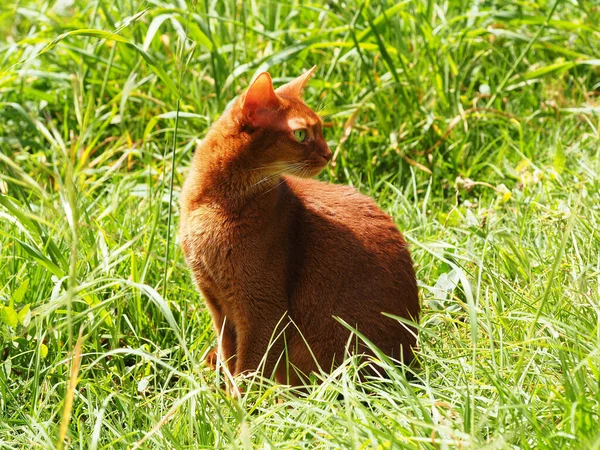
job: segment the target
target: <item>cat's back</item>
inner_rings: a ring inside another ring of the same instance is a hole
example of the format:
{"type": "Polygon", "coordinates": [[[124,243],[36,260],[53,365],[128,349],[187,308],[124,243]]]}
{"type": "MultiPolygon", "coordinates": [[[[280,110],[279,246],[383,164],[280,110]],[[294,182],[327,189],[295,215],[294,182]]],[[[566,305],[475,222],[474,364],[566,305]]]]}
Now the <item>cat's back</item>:
{"type": "Polygon", "coordinates": [[[334,277],[323,278],[324,284],[323,289],[330,289],[333,285],[337,289],[345,289],[354,284],[356,293],[393,292],[410,292],[416,299],[416,281],[411,256],[406,242],[391,217],[379,208],[374,200],[360,193],[352,187],[292,177],[287,177],[286,182],[297,204],[292,213],[294,226],[290,235],[290,247],[294,249],[296,264],[296,273],[306,272],[306,267],[316,268],[320,271],[326,268],[334,277]]]}
{"type": "Polygon", "coordinates": [[[342,228],[354,235],[359,239],[369,239],[373,250],[380,249],[380,245],[385,242],[396,241],[400,246],[405,246],[404,240],[390,216],[380,209],[373,199],[360,193],[353,187],[318,181],[313,179],[286,177],[286,182],[299,202],[300,210],[297,217],[314,226],[325,226],[324,233],[332,233],[339,232],[342,228]]]}

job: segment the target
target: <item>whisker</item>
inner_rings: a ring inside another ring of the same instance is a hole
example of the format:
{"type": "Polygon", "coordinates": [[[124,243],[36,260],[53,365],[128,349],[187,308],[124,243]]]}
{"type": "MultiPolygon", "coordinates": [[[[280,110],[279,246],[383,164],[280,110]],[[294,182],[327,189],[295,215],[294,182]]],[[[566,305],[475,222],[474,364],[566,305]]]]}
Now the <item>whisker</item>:
{"type": "MultiPolygon", "coordinates": [[[[290,175],[294,176],[300,172],[301,170],[305,170],[306,163],[300,162],[302,163],[296,163],[292,165],[293,169],[290,174],[290,175]]],[[[282,184],[286,181],[282,178],[279,183],[278,183],[274,186],[263,193],[260,195],[264,195],[268,193],[282,185],[282,184]]]]}
{"type": "Polygon", "coordinates": [[[293,163],[291,164],[287,164],[287,165],[276,172],[272,174],[270,174],[264,177],[257,182],[252,185],[251,187],[255,187],[260,184],[271,180],[280,177],[282,174],[291,169],[295,169],[296,165],[297,164],[293,163]]]}
{"type": "MultiPolygon", "coordinates": [[[[286,173],[292,176],[303,176],[308,172],[307,167],[308,167],[307,163],[303,161],[299,162],[283,161],[279,161],[274,163],[264,165],[256,168],[248,169],[247,173],[269,170],[274,170],[274,172],[268,174],[259,179],[246,187],[240,185],[241,189],[233,195],[229,195],[229,198],[235,200],[242,198],[255,190],[258,186],[271,183],[272,181],[277,180],[286,173]]],[[[286,180],[282,179],[271,187],[258,195],[264,195],[279,187],[286,180]]],[[[217,185],[220,186],[230,183],[230,179],[226,179],[217,185]]]]}
{"type": "Polygon", "coordinates": [[[278,169],[285,168],[296,165],[298,163],[290,161],[279,161],[277,162],[258,167],[250,169],[248,170],[251,171],[255,171],[269,169],[273,168],[274,169],[278,169]]]}

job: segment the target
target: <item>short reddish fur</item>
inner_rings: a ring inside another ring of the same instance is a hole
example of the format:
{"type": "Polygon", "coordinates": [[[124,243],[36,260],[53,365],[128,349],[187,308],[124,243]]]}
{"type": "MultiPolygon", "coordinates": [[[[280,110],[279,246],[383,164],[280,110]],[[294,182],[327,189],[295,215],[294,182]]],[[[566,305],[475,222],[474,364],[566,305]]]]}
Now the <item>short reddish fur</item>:
{"type": "MultiPolygon", "coordinates": [[[[274,91],[268,74],[262,73],[248,89],[213,125],[196,151],[181,197],[180,241],[188,264],[209,308],[221,345],[219,355],[234,375],[263,368],[267,376],[274,374],[278,382],[299,385],[306,375],[321,368],[327,370],[344,358],[350,334],[334,317],[339,317],[365,335],[386,354],[406,362],[412,360],[416,331],[384,315],[383,312],[417,321],[420,311],[414,269],[406,243],[390,217],[380,210],[373,200],[348,187],[316,181],[308,178],[317,174],[332,156],[322,135],[320,118],[300,100],[301,91],[313,71],[309,72],[274,91]],[[301,143],[294,137],[293,129],[306,128],[307,140],[301,143]]],[[[214,353],[206,359],[214,362],[214,353]]],[[[359,351],[369,353],[364,346],[359,351]]]]}

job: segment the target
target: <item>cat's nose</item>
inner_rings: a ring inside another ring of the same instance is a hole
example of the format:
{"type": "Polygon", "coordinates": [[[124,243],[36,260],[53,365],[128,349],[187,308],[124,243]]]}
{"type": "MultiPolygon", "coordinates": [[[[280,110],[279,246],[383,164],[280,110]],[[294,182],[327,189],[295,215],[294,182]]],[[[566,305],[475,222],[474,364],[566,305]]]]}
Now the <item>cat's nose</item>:
{"type": "Polygon", "coordinates": [[[326,145],[323,147],[321,147],[319,154],[322,157],[328,162],[332,159],[332,152],[328,146],[326,145]]]}

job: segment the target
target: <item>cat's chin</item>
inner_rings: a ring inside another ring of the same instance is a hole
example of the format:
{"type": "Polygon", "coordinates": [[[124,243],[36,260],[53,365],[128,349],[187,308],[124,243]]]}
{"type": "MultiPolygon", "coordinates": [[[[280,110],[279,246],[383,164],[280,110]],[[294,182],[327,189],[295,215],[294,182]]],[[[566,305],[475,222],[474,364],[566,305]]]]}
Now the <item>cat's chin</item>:
{"type": "Polygon", "coordinates": [[[294,173],[293,175],[298,177],[301,178],[310,178],[314,177],[320,173],[326,166],[326,164],[310,164],[303,170],[299,172],[301,173],[294,173]]]}

